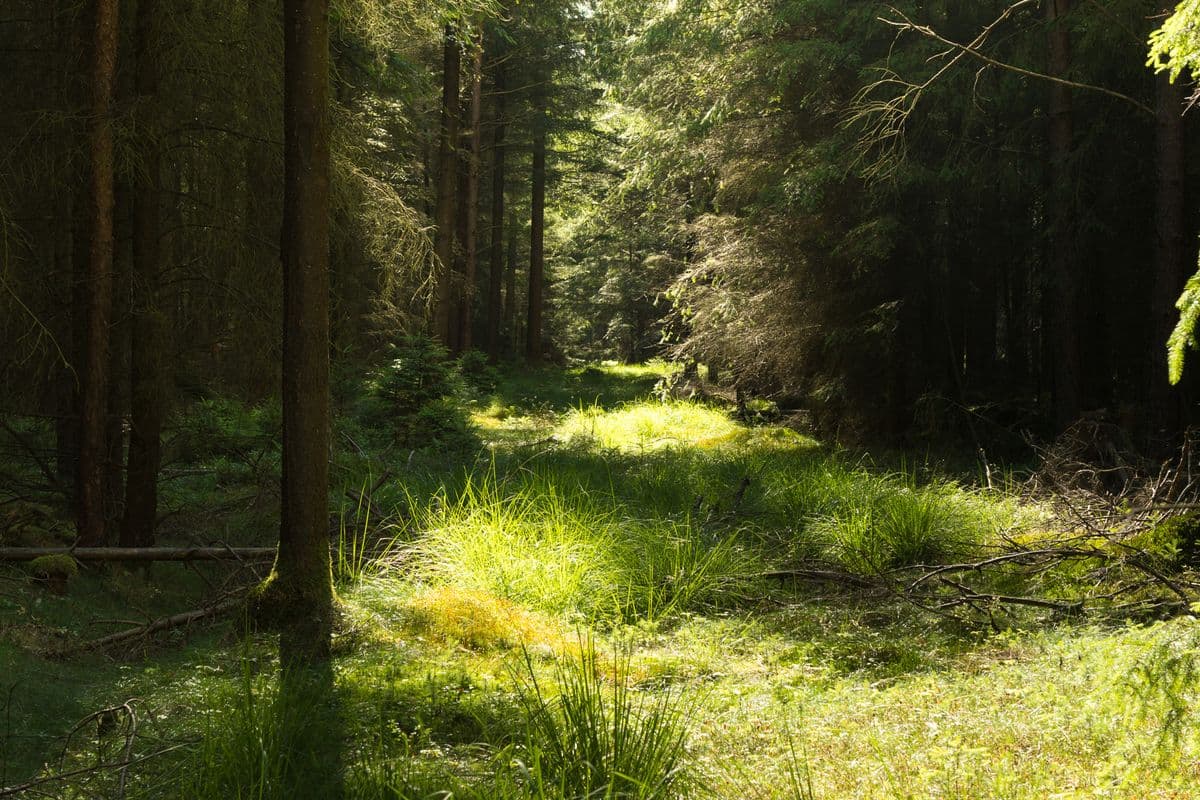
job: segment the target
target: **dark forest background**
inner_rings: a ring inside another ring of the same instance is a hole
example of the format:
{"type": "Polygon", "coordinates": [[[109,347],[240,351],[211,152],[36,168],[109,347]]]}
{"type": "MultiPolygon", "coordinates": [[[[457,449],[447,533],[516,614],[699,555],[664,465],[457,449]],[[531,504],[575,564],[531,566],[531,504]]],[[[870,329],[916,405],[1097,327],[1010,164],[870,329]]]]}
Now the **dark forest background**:
{"type": "MultiPolygon", "coordinates": [[[[1156,2],[834,2],[823,0],[496,3],[339,0],[331,9],[333,386],[389,360],[388,346],[407,333],[429,332],[455,354],[478,348],[492,360],[683,359],[706,364],[713,382],[805,411],[815,429],[847,439],[950,443],[1021,458],[1030,439],[1051,439],[1081,417],[1113,423],[1141,447],[1164,448],[1194,419],[1193,386],[1167,384],[1165,341],[1178,316],[1174,305],[1194,262],[1197,221],[1195,122],[1184,110],[1189,88],[1146,67],[1146,39],[1169,9],[1156,2]]],[[[40,418],[56,425],[56,452],[44,457],[64,489],[75,480],[86,394],[89,303],[97,299],[91,142],[100,127],[113,136],[112,307],[105,310],[104,398],[91,406],[103,418],[109,518],[121,516],[122,481],[150,482],[163,421],[196,399],[225,394],[256,402],[277,395],[280,375],[283,70],[279,3],[123,2],[115,35],[112,104],[95,106],[95,3],[10,0],[0,21],[0,228],[2,243],[0,406],[8,419],[40,418]]]]}

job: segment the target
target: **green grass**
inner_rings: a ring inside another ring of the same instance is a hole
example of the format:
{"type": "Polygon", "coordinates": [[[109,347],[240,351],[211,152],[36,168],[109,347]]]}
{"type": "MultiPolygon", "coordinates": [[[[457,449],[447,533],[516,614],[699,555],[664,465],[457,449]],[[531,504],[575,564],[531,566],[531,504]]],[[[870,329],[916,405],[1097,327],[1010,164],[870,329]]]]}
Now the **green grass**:
{"type": "MultiPolygon", "coordinates": [[[[0,676],[13,676],[0,761],[7,783],[58,770],[62,741],[75,722],[96,709],[136,697],[141,720],[134,755],[177,747],[130,770],[126,797],[284,798],[340,791],[349,798],[570,798],[594,797],[841,798],[1102,798],[1189,797],[1200,780],[1200,726],[1196,717],[1200,634],[1190,617],[1147,627],[1050,620],[1031,612],[1000,634],[843,585],[792,585],[765,574],[815,562],[865,575],[990,553],[1006,541],[1045,537],[1045,512],[1010,495],[900,464],[891,471],[782,427],[744,427],[715,406],[654,400],[653,387],[668,365],[504,372],[466,407],[483,445],[478,450],[396,449],[353,416],[339,420],[332,503],[340,518],[334,567],[342,609],[333,670],[320,687],[281,686],[271,640],[236,623],[170,637],[134,652],[48,662],[37,654],[49,643],[100,633],[88,620],[154,616],[189,607],[228,577],[217,567],[138,574],[84,571],[64,599],[28,587],[21,572],[0,586],[0,676]]],[[[192,454],[165,491],[171,510],[167,532],[232,541],[265,540],[273,534],[277,453],[263,443],[271,412],[209,402],[190,425],[192,454]]],[[[121,747],[120,731],[71,737],[62,765],[91,764],[97,747],[121,747]]],[[[116,796],[116,772],[49,789],[51,796],[116,796]]],[[[1039,589],[1066,592],[1095,577],[1087,564],[1041,576],[1039,589]]]]}

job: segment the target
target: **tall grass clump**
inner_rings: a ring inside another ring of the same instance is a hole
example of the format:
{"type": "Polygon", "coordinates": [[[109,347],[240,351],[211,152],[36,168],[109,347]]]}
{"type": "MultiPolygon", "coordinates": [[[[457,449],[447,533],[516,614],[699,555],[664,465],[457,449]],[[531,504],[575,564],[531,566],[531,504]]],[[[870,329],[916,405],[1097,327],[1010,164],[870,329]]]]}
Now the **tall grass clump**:
{"type": "Polygon", "coordinates": [[[913,565],[943,563],[948,560],[967,557],[995,539],[998,530],[1006,526],[1007,510],[1002,504],[989,504],[953,483],[935,483],[920,487],[901,477],[872,475],[863,472],[857,481],[848,481],[842,486],[847,492],[833,504],[833,511],[813,519],[806,532],[810,544],[820,549],[824,556],[854,571],[868,573],[913,565]]]}
{"type": "Polygon", "coordinates": [[[357,494],[347,491],[342,493],[342,498],[352,498],[353,509],[344,504],[341,511],[337,537],[337,547],[332,559],[333,578],[338,588],[349,588],[361,584],[364,580],[382,575],[388,568],[392,557],[396,552],[403,529],[396,523],[395,517],[379,520],[366,479],[363,483],[357,494]]]}
{"type": "Polygon", "coordinates": [[[502,487],[493,477],[468,480],[457,497],[442,496],[423,508],[418,527],[426,532],[413,544],[411,561],[416,567],[415,577],[420,581],[486,592],[551,613],[579,612],[589,616],[610,614],[616,603],[619,566],[605,540],[614,527],[613,516],[576,493],[568,497],[553,484],[502,487]]]}
{"type": "Polygon", "coordinates": [[[717,604],[728,591],[743,589],[746,576],[759,571],[753,555],[730,534],[716,539],[687,522],[631,518],[613,492],[558,482],[554,475],[529,471],[506,483],[491,476],[468,481],[456,498],[442,497],[427,507],[417,527],[425,532],[411,548],[412,578],[420,582],[489,593],[549,613],[575,615],[594,621],[624,622],[644,618],[654,619],[702,605],[717,604]]]}
{"type": "Polygon", "coordinates": [[[343,735],[330,688],[315,681],[284,680],[281,687],[253,678],[246,666],[238,686],[216,697],[216,710],[205,715],[199,745],[179,771],[179,796],[195,800],[282,800],[333,797],[341,788],[340,756],[336,751],[343,735]]]}
{"type": "Polygon", "coordinates": [[[613,681],[607,683],[597,666],[597,655],[591,643],[586,642],[577,658],[560,660],[556,666],[557,694],[551,694],[537,677],[530,657],[526,657],[527,671],[521,696],[526,718],[526,743],[531,792],[535,797],[659,800],[689,796],[696,787],[684,764],[687,731],[679,696],[671,691],[641,692],[629,684],[627,657],[617,660],[613,681]]]}

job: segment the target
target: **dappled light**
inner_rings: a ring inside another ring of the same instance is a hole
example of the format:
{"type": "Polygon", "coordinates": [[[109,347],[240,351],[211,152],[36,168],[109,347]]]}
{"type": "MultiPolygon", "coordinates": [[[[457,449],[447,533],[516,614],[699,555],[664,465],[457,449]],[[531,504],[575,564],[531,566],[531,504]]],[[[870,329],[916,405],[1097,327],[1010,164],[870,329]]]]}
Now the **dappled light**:
{"type": "Polygon", "coordinates": [[[1196,270],[1199,129],[1200,0],[1169,6],[1048,0],[833,2],[829,0],[4,0],[0,29],[0,797],[69,800],[1133,800],[1200,797],[1200,369],[1200,275],[1196,270]]]}

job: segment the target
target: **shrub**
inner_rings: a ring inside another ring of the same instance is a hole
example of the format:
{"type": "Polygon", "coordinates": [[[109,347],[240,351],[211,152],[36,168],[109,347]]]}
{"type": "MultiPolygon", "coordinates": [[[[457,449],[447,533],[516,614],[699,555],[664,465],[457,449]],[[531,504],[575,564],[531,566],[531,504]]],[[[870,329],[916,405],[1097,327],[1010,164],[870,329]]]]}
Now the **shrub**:
{"type": "Polygon", "coordinates": [[[461,374],[465,380],[470,386],[478,391],[487,392],[494,390],[499,380],[499,373],[494,367],[490,365],[486,354],[478,350],[468,350],[460,356],[458,363],[461,374]]]}
{"type": "Polygon", "coordinates": [[[423,334],[403,337],[392,349],[393,359],[377,376],[373,383],[372,394],[380,405],[376,410],[377,421],[392,429],[398,441],[405,446],[420,447],[437,444],[459,447],[473,446],[476,441],[466,416],[453,399],[464,391],[464,384],[456,363],[450,359],[444,347],[423,334]]]}
{"type": "Polygon", "coordinates": [[[462,382],[455,365],[444,347],[426,335],[405,336],[392,347],[392,360],[380,373],[375,384],[375,394],[387,403],[389,412],[399,417],[412,417],[428,404],[461,392],[462,382]]]}

